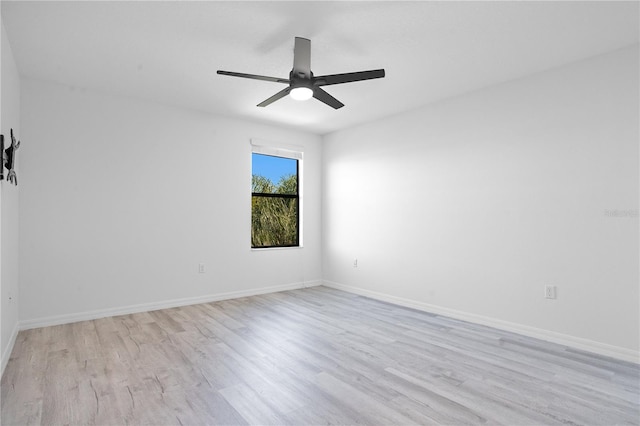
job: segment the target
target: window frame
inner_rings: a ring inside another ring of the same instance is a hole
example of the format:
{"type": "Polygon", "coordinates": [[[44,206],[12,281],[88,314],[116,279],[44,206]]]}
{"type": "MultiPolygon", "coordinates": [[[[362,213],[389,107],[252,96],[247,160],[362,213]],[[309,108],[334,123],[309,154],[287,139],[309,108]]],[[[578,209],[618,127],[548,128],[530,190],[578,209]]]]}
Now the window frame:
{"type": "MultiPolygon", "coordinates": [[[[251,200],[253,201],[254,197],[269,198],[276,198],[290,200],[295,200],[296,208],[296,238],[294,244],[276,245],[254,246],[251,236],[253,229],[253,220],[250,221],[250,240],[251,250],[270,250],[298,248],[303,248],[302,230],[303,206],[302,198],[303,179],[302,175],[303,163],[303,157],[302,152],[298,151],[290,150],[274,146],[270,146],[256,145],[252,140],[251,161],[251,174],[253,177],[253,155],[255,154],[287,159],[296,160],[296,194],[259,193],[253,192],[253,188],[251,188],[251,200]]],[[[253,219],[253,203],[251,203],[250,217],[253,219]]]]}

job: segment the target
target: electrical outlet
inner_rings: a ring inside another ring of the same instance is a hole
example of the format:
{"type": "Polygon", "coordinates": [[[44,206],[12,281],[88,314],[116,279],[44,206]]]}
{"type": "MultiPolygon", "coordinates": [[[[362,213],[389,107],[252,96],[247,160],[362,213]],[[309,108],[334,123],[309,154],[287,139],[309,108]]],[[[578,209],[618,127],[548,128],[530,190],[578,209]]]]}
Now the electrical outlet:
{"type": "Polygon", "coordinates": [[[544,289],[545,293],[545,298],[550,299],[556,299],[556,286],[550,285],[545,285],[544,289]]]}
{"type": "Polygon", "coordinates": [[[358,267],[358,260],[356,257],[353,261],[353,267],[356,268],[358,267]]]}
{"type": "Polygon", "coordinates": [[[198,272],[201,273],[205,273],[205,264],[203,263],[199,263],[198,268],[198,272]]]}

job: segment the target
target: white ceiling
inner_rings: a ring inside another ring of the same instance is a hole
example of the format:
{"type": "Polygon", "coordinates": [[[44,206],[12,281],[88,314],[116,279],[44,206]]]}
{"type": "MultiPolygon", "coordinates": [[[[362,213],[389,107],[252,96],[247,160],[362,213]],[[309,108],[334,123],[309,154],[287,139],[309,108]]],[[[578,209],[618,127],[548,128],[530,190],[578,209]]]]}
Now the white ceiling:
{"type": "Polygon", "coordinates": [[[2,17],[21,76],[68,84],[77,88],[94,89],[213,113],[288,126],[323,134],[405,111],[432,102],[621,48],[639,42],[639,2],[620,2],[396,2],[219,2],[209,1],[117,2],[1,1],[2,17]],[[294,36],[312,39],[311,66],[316,75],[386,68],[387,78],[334,86],[325,89],[347,106],[337,111],[315,100],[301,102],[286,98],[262,109],[255,106],[284,87],[280,84],[215,75],[217,69],[287,78],[292,66],[294,36]]]}

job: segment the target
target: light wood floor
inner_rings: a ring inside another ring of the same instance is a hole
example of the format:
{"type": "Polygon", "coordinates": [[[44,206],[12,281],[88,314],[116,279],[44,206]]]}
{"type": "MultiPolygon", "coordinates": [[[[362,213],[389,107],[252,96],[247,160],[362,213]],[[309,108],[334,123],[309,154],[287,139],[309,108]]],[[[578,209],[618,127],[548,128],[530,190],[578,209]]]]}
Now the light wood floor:
{"type": "Polygon", "coordinates": [[[369,424],[502,424],[506,425],[571,424],[597,425],[639,424],[639,367],[630,364],[497,330],[408,309],[327,288],[305,289],[97,320],[20,332],[2,381],[1,419],[3,425],[122,424],[369,424]]]}

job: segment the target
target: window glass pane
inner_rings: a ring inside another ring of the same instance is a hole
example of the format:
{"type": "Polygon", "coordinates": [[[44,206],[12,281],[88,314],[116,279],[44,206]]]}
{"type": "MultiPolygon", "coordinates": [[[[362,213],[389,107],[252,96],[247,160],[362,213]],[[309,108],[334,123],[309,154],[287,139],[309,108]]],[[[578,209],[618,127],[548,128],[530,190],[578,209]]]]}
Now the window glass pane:
{"type": "Polygon", "coordinates": [[[252,216],[251,239],[252,247],[298,246],[298,202],[297,198],[268,197],[254,195],[252,198],[252,216]]]}
{"type": "Polygon", "coordinates": [[[297,160],[288,158],[278,157],[254,153],[252,155],[252,192],[259,193],[297,194],[297,160]]]}

